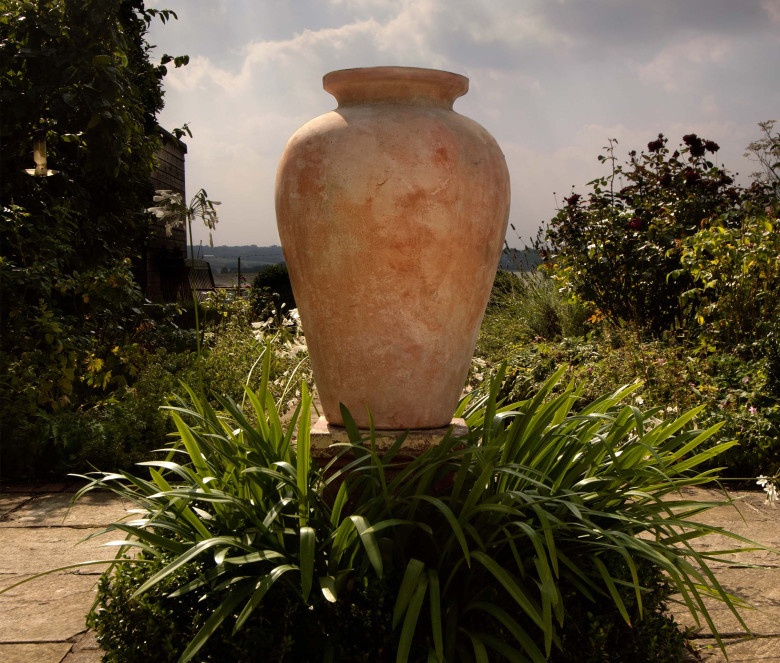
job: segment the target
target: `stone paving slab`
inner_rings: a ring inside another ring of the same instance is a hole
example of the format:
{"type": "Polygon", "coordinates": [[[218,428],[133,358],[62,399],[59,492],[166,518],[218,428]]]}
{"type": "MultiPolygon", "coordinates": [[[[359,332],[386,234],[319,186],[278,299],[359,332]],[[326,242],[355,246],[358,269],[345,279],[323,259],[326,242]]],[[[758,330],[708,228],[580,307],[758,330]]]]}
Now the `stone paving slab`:
{"type": "Polygon", "coordinates": [[[87,630],[85,618],[95,599],[97,576],[61,575],[52,575],[39,578],[14,588],[0,596],[0,637],[3,643],[20,643],[66,641],[87,630]]]}
{"type": "Polygon", "coordinates": [[[132,504],[121,499],[113,493],[93,491],[82,496],[75,504],[71,504],[73,495],[69,493],[60,493],[37,495],[6,516],[0,525],[2,527],[58,526],[85,527],[103,526],[128,518],[127,508],[132,508],[132,504]]]}
{"type": "Polygon", "coordinates": [[[704,663],[778,663],[780,659],[780,638],[762,638],[758,639],[742,639],[724,640],[725,647],[728,654],[728,662],[714,639],[708,642],[695,642],[696,648],[704,663]]]}
{"type": "MultiPolygon", "coordinates": [[[[734,505],[713,508],[691,519],[699,522],[715,525],[733,533],[766,546],[780,552],[780,505],[767,502],[764,491],[736,491],[729,494],[734,500],[734,505]]],[[[724,561],[712,561],[707,564],[713,569],[730,568],[730,561],[745,565],[758,565],[764,567],[780,568],[780,555],[770,550],[758,550],[730,553],[718,557],[724,561]]],[[[749,545],[733,538],[715,534],[699,538],[694,541],[695,548],[701,552],[709,552],[747,547],[749,545]]],[[[685,498],[709,501],[721,500],[724,495],[715,490],[695,488],[685,490],[685,498]]]]}
{"type": "MultiPolygon", "coordinates": [[[[79,529],[66,527],[34,528],[12,527],[0,527],[0,548],[4,552],[0,557],[0,577],[6,574],[32,574],[86,561],[111,559],[117,554],[114,546],[101,547],[102,543],[123,539],[125,534],[118,532],[112,532],[81,543],[90,533],[99,532],[100,528],[90,529],[79,529]]],[[[96,565],[86,568],[93,572],[99,572],[105,567],[96,565]]]]}
{"type": "MultiPolygon", "coordinates": [[[[126,515],[126,506],[110,492],[91,492],[79,501],[64,521],[75,485],[48,485],[49,492],[36,488],[25,491],[3,487],[0,496],[0,545],[5,553],[0,558],[0,587],[5,587],[24,576],[73,563],[95,559],[111,559],[117,550],[113,547],[100,547],[100,543],[124,538],[120,531],[77,545],[87,535],[126,515]]],[[[85,633],[85,616],[94,601],[96,577],[105,567],[92,565],[77,573],[61,572],[32,581],[0,596],[0,662],[5,663],[99,663],[100,652],[93,634],[85,633]]],[[[749,599],[759,610],[745,610],[742,615],[754,632],[765,637],[750,639],[735,637],[743,631],[726,607],[714,602],[711,611],[719,630],[730,638],[727,645],[730,661],[738,663],[780,663],[780,558],[769,551],[728,556],[744,563],[756,564],[759,568],[732,567],[720,562],[712,562],[711,566],[728,591],[749,599]]],[[[737,507],[720,507],[700,515],[698,520],[720,526],[780,550],[780,507],[767,504],[764,492],[736,492],[737,507]]],[[[722,663],[726,661],[709,632],[702,628],[693,640],[707,663],[722,663]]],[[[732,540],[721,537],[708,537],[695,542],[698,549],[711,550],[738,545],[732,540]]],[[[719,500],[718,491],[692,489],[685,492],[686,499],[719,500]]],[[[673,611],[682,625],[694,624],[684,607],[673,611]]]]}
{"type": "Polygon", "coordinates": [[[0,519],[8,514],[15,509],[16,509],[27,501],[31,499],[30,495],[15,493],[0,493],[0,519]]]}
{"type": "MultiPolygon", "coordinates": [[[[772,521],[777,522],[780,517],[780,505],[769,503],[766,499],[766,493],[760,490],[753,491],[728,491],[728,495],[733,501],[733,506],[716,507],[709,510],[701,517],[705,519],[716,519],[719,525],[730,528],[732,523],[743,523],[747,520],[753,523],[764,521],[772,521]]],[[[714,501],[727,498],[722,492],[712,489],[695,487],[685,489],[684,498],[694,500],[714,501]]]]}
{"type": "Polygon", "coordinates": [[[0,644],[0,660],[4,663],[61,663],[72,647],[71,643],[37,643],[35,644],[0,644]]]}
{"type": "Polygon", "coordinates": [[[8,484],[6,483],[0,484],[0,492],[7,493],[21,493],[30,495],[34,494],[63,492],[64,491],[75,492],[78,488],[78,486],[83,485],[83,481],[79,482],[75,480],[67,480],[65,481],[55,481],[39,483],[20,483],[8,484]]]}
{"type": "Polygon", "coordinates": [[[88,631],[74,644],[72,649],[61,663],[100,663],[102,652],[97,642],[93,631],[88,631]]]}
{"type": "MultiPolygon", "coordinates": [[[[729,568],[717,569],[716,578],[730,595],[744,597],[754,609],[739,609],[740,614],[750,630],[755,636],[772,637],[780,637],[780,586],[777,569],[729,568]]],[[[722,602],[712,599],[706,599],[705,603],[720,634],[741,634],[745,631],[729,608],[722,602]]],[[[685,606],[674,606],[672,612],[681,626],[696,627],[693,619],[685,606]]],[[[709,628],[700,616],[703,632],[709,634],[709,628]]],[[[780,650],[777,657],[780,661],[780,650]]]]}

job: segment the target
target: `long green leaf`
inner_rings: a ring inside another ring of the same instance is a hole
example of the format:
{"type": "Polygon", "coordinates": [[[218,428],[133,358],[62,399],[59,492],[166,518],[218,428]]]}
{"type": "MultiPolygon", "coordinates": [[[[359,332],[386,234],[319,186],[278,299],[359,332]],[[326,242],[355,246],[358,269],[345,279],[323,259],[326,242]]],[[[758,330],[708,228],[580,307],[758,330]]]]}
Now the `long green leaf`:
{"type": "Polygon", "coordinates": [[[354,524],[369,559],[377,574],[381,578],[383,575],[383,563],[380,549],[373,532],[369,531],[370,525],[364,517],[359,515],[351,515],[349,518],[354,524]]]}
{"type": "Polygon", "coordinates": [[[316,541],[315,530],[310,527],[301,527],[299,534],[300,574],[301,572],[301,588],[303,600],[307,602],[310,593],[313,580],[315,559],[315,545],[316,541]]]}
{"type": "Polygon", "coordinates": [[[394,606],[393,614],[392,627],[396,627],[405,613],[419,580],[420,576],[425,568],[425,564],[421,561],[413,558],[408,561],[394,606]]]}
{"type": "Polygon", "coordinates": [[[399,638],[396,659],[396,663],[407,663],[414,635],[417,625],[419,616],[425,596],[428,583],[428,577],[424,574],[419,574],[417,584],[408,606],[399,638]]]}
{"type": "Polygon", "coordinates": [[[301,385],[301,402],[302,416],[299,422],[296,451],[297,457],[297,484],[299,492],[299,516],[301,527],[307,526],[308,521],[309,499],[309,475],[311,458],[310,453],[311,442],[310,437],[311,418],[310,414],[311,400],[305,382],[301,385]]]}

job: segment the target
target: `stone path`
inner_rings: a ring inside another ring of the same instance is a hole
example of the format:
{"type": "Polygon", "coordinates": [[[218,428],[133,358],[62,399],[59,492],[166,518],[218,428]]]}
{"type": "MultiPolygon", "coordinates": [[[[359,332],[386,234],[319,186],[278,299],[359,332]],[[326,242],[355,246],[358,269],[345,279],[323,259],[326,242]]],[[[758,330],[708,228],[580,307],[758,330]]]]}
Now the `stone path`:
{"type": "MultiPolygon", "coordinates": [[[[115,550],[99,546],[105,542],[122,536],[105,536],[84,542],[85,537],[126,516],[123,504],[113,494],[96,492],[83,497],[68,514],[74,488],[72,484],[59,483],[35,487],[24,486],[4,487],[0,499],[0,589],[37,573],[79,562],[112,558],[115,550]]],[[[95,586],[102,569],[102,565],[76,570],[63,571],[36,579],[0,595],[0,660],[4,663],[99,663],[101,654],[93,634],[87,631],[85,617],[96,596],[95,586]]]]}
{"type": "MultiPolygon", "coordinates": [[[[110,493],[94,492],[81,499],[65,518],[75,486],[63,484],[3,487],[0,496],[0,589],[36,573],[73,563],[113,557],[113,549],[98,546],[119,536],[106,536],[82,542],[84,538],[126,515],[125,504],[110,493]]],[[[85,617],[95,597],[95,585],[102,567],[96,566],[60,572],[24,584],[0,596],[0,662],[5,663],[99,663],[100,652],[93,634],[87,631],[85,617]]],[[[713,604],[712,614],[725,642],[731,663],[780,663],[780,557],[766,552],[740,554],[740,561],[753,564],[755,568],[734,568],[720,562],[712,563],[720,582],[732,593],[743,597],[756,608],[742,612],[755,637],[749,638],[730,613],[718,604],[713,604]]],[[[719,508],[711,511],[702,519],[780,550],[780,505],[767,505],[762,492],[739,492],[739,509],[719,508]]],[[[708,629],[694,630],[693,641],[705,663],[722,663],[726,660],[708,629]]],[[[711,550],[734,547],[733,542],[709,536],[699,547],[711,550]]],[[[685,609],[674,608],[677,619],[683,626],[695,626],[685,609]]],[[[690,497],[715,499],[715,492],[692,489],[690,497]]]]}
{"type": "MultiPolygon", "coordinates": [[[[754,637],[749,637],[728,608],[719,602],[713,601],[708,604],[714,622],[726,646],[729,663],[780,663],[780,557],[766,550],[729,555],[725,557],[756,568],[734,567],[722,562],[709,562],[720,584],[731,594],[743,598],[753,608],[739,611],[754,637]]],[[[718,507],[700,516],[701,520],[780,551],[780,504],[769,504],[763,491],[749,492],[736,491],[731,494],[737,502],[737,507],[718,507]]],[[[695,628],[693,641],[705,663],[723,663],[727,661],[707,627],[698,628],[685,607],[672,609],[679,624],[695,628]]],[[[732,549],[740,545],[738,541],[717,534],[699,539],[696,546],[699,551],[732,549]]],[[[719,495],[715,490],[689,489],[685,495],[694,499],[717,500],[719,495]]]]}

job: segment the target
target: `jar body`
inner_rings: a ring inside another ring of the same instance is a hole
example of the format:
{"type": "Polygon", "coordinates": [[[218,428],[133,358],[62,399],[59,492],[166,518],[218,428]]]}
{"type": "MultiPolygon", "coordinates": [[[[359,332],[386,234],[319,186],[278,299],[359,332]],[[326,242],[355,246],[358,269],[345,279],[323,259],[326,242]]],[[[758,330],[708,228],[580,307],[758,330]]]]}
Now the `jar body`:
{"type": "MultiPolygon", "coordinates": [[[[427,102],[424,94],[407,99],[390,96],[365,99],[358,96],[306,124],[288,142],[277,174],[276,205],[278,227],[324,413],[329,423],[343,425],[339,405],[343,402],[360,427],[369,427],[369,411],[377,429],[433,428],[448,424],[463,388],[504,241],[509,209],[509,180],[504,158],[494,139],[481,126],[451,110],[451,103],[427,102]]],[[[374,68],[386,77],[402,68],[374,68]]]]}

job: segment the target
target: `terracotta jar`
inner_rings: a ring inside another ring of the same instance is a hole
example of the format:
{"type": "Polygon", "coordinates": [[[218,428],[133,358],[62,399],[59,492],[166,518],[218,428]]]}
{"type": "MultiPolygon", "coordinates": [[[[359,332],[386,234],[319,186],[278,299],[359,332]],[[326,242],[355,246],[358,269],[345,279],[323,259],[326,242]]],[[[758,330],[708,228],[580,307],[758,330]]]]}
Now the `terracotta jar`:
{"type": "Polygon", "coordinates": [[[377,67],[335,71],[323,76],[324,89],[337,98],[338,108],[305,124],[289,140],[279,166],[276,185],[276,209],[278,228],[325,416],[330,424],[343,424],[338,403],[344,403],[360,427],[369,427],[369,410],[376,429],[433,428],[448,425],[463,388],[504,241],[510,200],[509,179],[504,157],[492,136],[483,127],[451,110],[454,100],[468,91],[467,77],[425,68],[377,67]]]}

